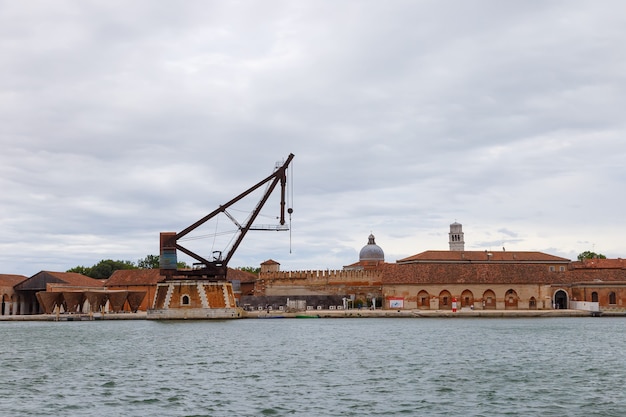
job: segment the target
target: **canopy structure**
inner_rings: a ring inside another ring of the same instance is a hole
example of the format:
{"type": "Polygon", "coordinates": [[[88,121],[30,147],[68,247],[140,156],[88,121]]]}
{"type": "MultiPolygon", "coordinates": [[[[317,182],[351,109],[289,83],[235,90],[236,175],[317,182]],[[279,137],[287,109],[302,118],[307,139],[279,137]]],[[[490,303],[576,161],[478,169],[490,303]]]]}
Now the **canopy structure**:
{"type": "Polygon", "coordinates": [[[58,309],[66,313],[93,313],[103,311],[108,303],[110,312],[117,313],[127,311],[136,312],[143,301],[147,293],[146,291],[90,290],[89,291],[71,290],[65,290],[61,291],[41,291],[36,293],[36,296],[43,309],[46,314],[52,314],[58,309]]]}

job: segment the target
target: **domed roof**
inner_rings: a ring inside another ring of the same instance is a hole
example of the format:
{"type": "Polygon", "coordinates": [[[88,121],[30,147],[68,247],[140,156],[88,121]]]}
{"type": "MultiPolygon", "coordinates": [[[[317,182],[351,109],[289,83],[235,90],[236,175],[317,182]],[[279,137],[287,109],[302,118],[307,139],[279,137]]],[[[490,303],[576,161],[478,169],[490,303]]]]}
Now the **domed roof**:
{"type": "Polygon", "coordinates": [[[368,244],[361,249],[359,256],[359,261],[384,261],[384,253],[382,249],[375,243],[375,238],[373,234],[370,234],[368,238],[368,244]]]}

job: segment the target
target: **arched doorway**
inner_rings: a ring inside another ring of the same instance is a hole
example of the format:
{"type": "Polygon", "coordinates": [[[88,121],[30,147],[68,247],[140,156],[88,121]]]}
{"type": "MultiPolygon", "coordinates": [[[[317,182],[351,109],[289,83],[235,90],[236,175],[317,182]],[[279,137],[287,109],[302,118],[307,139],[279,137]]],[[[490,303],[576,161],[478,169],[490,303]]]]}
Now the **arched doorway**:
{"type": "Polygon", "coordinates": [[[450,292],[446,290],[444,290],[440,292],[439,297],[439,309],[447,310],[451,310],[452,306],[452,298],[450,292]]]}
{"type": "Polygon", "coordinates": [[[529,309],[534,310],[538,309],[537,308],[537,302],[535,297],[531,297],[529,300],[529,309]]]}
{"type": "Polygon", "coordinates": [[[473,308],[474,303],[474,299],[473,294],[470,290],[467,289],[462,292],[461,297],[461,308],[473,308]]]}
{"type": "Polygon", "coordinates": [[[423,290],[422,290],[418,293],[417,298],[417,305],[419,309],[430,309],[430,297],[427,291],[423,290]]]}
{"type": "Polygon", "coordinates": [[[556,309],[567,309],[568,307],[568,297],[567,293],[563,290],[559,290],[555,292],[554,297],[554,304],[556,309]]]}
{"type": "Polygon", "coordinates": [[[483,309],[496,309],[496,299],[495,294],[492,290],[488,290],[483,293],[482,301],[483,309]]]}
{"type": "Polygon", "coordinates": [[[517,309],[518,307],[518,296],[515,290],[511,289],[509,289],[505,294],[505,309],[517,309]]]}

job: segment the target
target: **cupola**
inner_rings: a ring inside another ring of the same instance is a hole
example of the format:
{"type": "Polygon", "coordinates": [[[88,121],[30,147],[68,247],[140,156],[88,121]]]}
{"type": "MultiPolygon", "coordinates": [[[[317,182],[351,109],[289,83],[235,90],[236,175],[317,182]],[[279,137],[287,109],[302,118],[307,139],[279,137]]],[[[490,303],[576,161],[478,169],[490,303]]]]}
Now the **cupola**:
{"type": "Polygon", "coordinates": [[[378,246],[375,242],[375,238],[373,234],[370,234],[368,238],[368,243],[361,250],[359,256],[359,261],[384,261],[384,253],[381,247],[378,246]]]}

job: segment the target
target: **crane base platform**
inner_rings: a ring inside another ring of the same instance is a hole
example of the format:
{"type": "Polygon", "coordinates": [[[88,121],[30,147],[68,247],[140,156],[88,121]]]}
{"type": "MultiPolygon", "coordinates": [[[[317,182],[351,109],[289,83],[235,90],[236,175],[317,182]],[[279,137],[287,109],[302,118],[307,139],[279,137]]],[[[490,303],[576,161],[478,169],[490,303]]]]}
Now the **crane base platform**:
{"type": "Polygon", "coordinates": [[[158,284],[152,308],[147,310],[147,319],[164,320],[190,319],[194,320],[207,319],[235,319],[243,317],[243,309],[237,308],[231,282],[215,282],[200,279],[196,280],[184,279],[182,280],[167,280],[158,284]]]}

